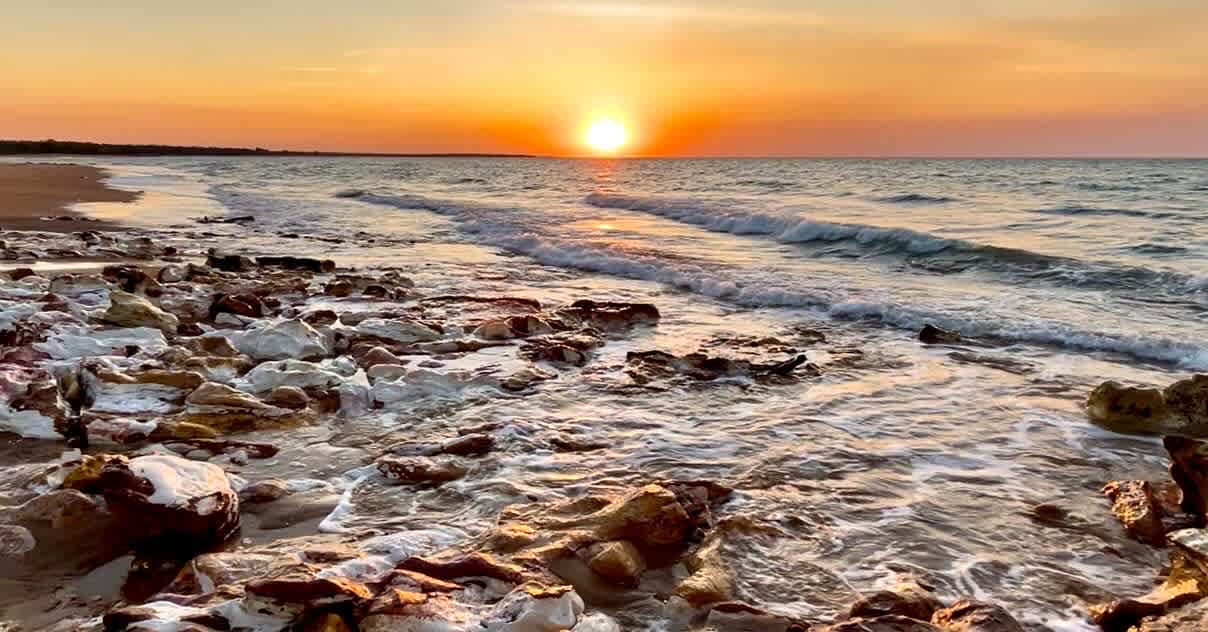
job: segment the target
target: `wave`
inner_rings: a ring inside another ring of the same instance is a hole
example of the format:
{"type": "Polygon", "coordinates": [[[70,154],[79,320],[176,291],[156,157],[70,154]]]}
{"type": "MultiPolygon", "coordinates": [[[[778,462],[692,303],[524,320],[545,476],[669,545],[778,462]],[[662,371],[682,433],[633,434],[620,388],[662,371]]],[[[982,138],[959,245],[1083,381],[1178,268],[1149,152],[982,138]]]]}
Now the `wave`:
{"type": "Polygon", "coordinates": [[[941,196],[932,196],[914,193],[909,193],[891,196],[874,198],[876,201],[895,204],[943,204],[957,201],[956,198],[941,196]]]}
{"type": "Polygon", "coordinates": [[[989,313],[973,316],[969,310],[945,310],[891,301],[854,300],[840,291],[803,287],[797,277],[761,270],[753,274],[750,270],[732,269],[712,261],[696,261],[682,257],[669,258],[655,250],[642,250],[610,244],[562,238],[541,229],[549,221],[538,221],[531,209],[487,205],[408,194],[399,195],[346,191],[342,197],[405,210],[421,210],[451,217],[479,243],[531,258],[542,264],[662,284],[746,307],[804,308],[836,319],[873,322],[914,331],[929,323],[976,337],[1086,351],[1118,353],[1142,360],[1196,369],[1208,368],[1208,347],[1162,338],[1089,331],[1070,323],[989,313]]]}
{"type": "Polygon", "coordinates": [[[862,254],[905,257],[914,266],[935,272],[961,272],[974,268],[1017,275],[1016,281],[1047,281],[1081,288],[1164,287],[1175,293],[1202,287],[1201,278],[1176,272],[1106,264],[944,237],[910,229],[817,221],[791,214],[758,212],[707,201],[591,192],[584,201],[591,206],[635,211],[656,215],[716,232],[744,235],[768,236],[781,243],[804,244],[817,242],[850,243],[862,249],[862,254]]]}

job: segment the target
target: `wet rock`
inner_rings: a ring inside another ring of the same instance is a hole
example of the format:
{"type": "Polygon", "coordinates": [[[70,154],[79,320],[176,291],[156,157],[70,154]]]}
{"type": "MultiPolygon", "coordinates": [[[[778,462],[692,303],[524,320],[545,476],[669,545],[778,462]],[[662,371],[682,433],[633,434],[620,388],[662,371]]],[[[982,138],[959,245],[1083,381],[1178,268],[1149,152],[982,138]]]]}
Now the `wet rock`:
{"type": "Polygon", "coordinates": [[[327,389],[339,386],[345,381],[345,376],[323,367],[328,366],[300,360],[281,360],[261,363],[245,375],[242,382],[246,384],[250,390],[259,393],[267,392],[279,386],[290,386],[302,389],[327,389]]]}
{"type": "Polygon", "coordinates": [[[245,587],[246,594],[280,604],[288,604],[311,608],[351,602],[367,602],[373,598],[373,594],[364,584],[337,576],[319,576],[310,565],[298,563],[296,564],[284,564],[271,569],[264,575],[248,582],[245,587]]]}
{"type": "Polygon", "coordinates": [[[347,297],[351,295],[355,287],[350,281],[337,279],[329,282],[324,285],[323,291],[325,295],[340,298],[347,297]]]}
{"type": "Polygon", "coordinates": [[[128,535],[149,545],[183,551],[194,551],[224,540],[238,525],[238,499],[222,469],[212,464],[191,461],[175,456],[155,454],[128,459],[116,455],[86,461],[66,479],[63,485],[89,493],[102,495],[128,535]]]}
{"type": "Polygon", "coordinates": [[[265,314],[264,306],[260,298],[253,294],[242,293],[238,294],[217,294],[210,306],[208,312],[208,319],[213,320],[220,314],[226,313],[251,318],[259,318],[265,314]]]}
{"type": "Polygon", "coordinates": [[[735,584],[734,576],[725,560],[721,550],[722,536],[718,533],[714,533],[684,561],[691,574],[676,585],[674,592],[693,606],[700,607],[713,603],[734,600],[735,584]]]}
{"type": "Polygon", "coordinates": [[[107,294],[113,287],[99,275],[69,274],[61,274],[52,279],[49,288],[50,293],[71,299],[77,299],[86,294],[107,294]]]}
{"type": "Polygon", "coordinates": [[[433,483],[437,484],[461,478],[468,472],[467,468],[450,459],[423,457],[410,457],[384,456],[377,463],[377,468],[380,474],[388,480],[399,483],[412,484],[426,484],[433,483]]]}
{"type": "Polygon", "coordinates": [[[227,337],[215,334],[191,338],[181,341],[182,345],[186,348],[196,353],[208,356],[231,357],[238,356],[239,352],[227,337]]]}
{"type": "Polygon", "coordinates": [[[232,342],[239,351],[256,360],[281,360],[288,359],[305,360],[319,358],[328,355],[328,345],[324,336],[301,320],[294,319],[276,322],[259,328],[231,334],[232,342]]]}
{"type": "Polygon", "coordinates": [[[531,315],[516,315],[508,318],[504,321],[507,327],[517,336],[522,337],[547,335],[554,332],[553,326],[545,320],[537,316],[531,315]]]}
{"type": "Polygon", "coordinates": [[[334,310],[326,309],[321,309],[306,312],[300,316],[301,320],[312,326],[329,326],[334,324],[339,321],[339,316],[334,310]]]}
{"type": "Polygon", "coordinates": [[[115,284],[122,290],[126,292],[155,297],[162,295],[163,291],[159,283],[155,278],[151,277],[142,269],[136,266],[126,265],[110,265],[103,268],[101,273],[103,278],[115,284]]]}
{"type": "Polygon", "coordinates": [[[661,316],[657,308],[653,304],[618,302],[599,302],[588,299],[574,301],[569,307],[560,308],[555,312],[558,317],[576,324],[589,326],[605,331],[625,331],[636,325],[657,323],[661,316]]]}
{"type": "Polygon", "coordinates": [[[28,530],[35,540],[35,549],[31,552],[30,559],[44,561],[53,566],[60,564],[78,568],[103,563],[122,553],[127,547],[125,535],[117,526],[114,517],[107,509],[104,502],[73,489],[58,489],[42,494],[7,512],[7,520],[28,530]]]}
{"type": "Polygon", "coordinates": [[[1024,632],[1024,628],[1004,609],[999,605],[969,600],[960,600],[950,607],[935,612],[931,622],[950,632],[1024,632]]]}
{"type": "Polygon", "coordinates": [[[162,266],[158,272],[156,277],[159,283],[164,284],[177,283],[183,281],[187,278],[186,268],[182,266],[173,264],[162,266]]]}
{"type": "Polygon", "coordinates": [[[959,332],[945,330],[927,323],[919,332],[918,340],[926,344],[953,344],[962,342],[963,338],[959,332]]]}
{"type": "Polygon", "coordinates": [[[661,486],[652,484],[631,492],[587,519],[597,525],[596,531],[602,540],[627,539],[646,547],[654,547],[681,544],[692,527],[689,516],[672,491],[661,486]]]}
{"type": "Polygon", "coordinates": [[[0,562],[7,564],[13,564],[21,561],[35,548],[37,543],[32,533],[26,528],[18,525],[0,524],[0,562]]]}
{"type": "Polygon", "coordinates": [[[1112,511],[1130,536],[1137,540],[1158,546],[1165,545],[1165,529],[1161,519],[1161,512],[1155,500],[1152,488],[1147,481],[1127,480],[1129,481],[1112,481],[1103,487],[1102,491],[1112,503],[1112,511]]]}
{"type": "Polygon", "coordinates": [[[397,343],[410,343],[432,341],[441,338],[441,333],[422,323],[403,319],[384,319],[372,318],[359,322],[354,329],[359,334],[397,343]]]}
{"type": "Polygon", "coordinates": [[[1197,526],[1205,526],[1208,522],[1208,443],[1176,436],[1168,436],[1163,439],[1163,443],[1171,459],[1170,471],[1172,478],[1180,489],[1182,494],[1181,505],[1182,509],[1197,519],[1197,526]]]}
{"type": "Polygon", "coordinates": [[[0,364],[0,431],[6,431],[32,438],[54,439],[61,438],[72,415],[72,409],[65,399],[54,376],[48,370],[9,364],[0,364]]]}
{"type": "Polygon", "coordinates": [[[630,587],[638,585],[641,574],[646,570],[646,562],[637,547],[625,540],[594,543],[580,554],[591,570],[613,584],[630,587]]]}
{"type": "Polygon", "coordinates": [[[152,304],[145,299],[133,294],[118,290],[114,290],[109,293],[110,305],[108,309],[100,318],[104,322],[124,327],[149,327],[158,329],[166,333],[175,333],[180,320],[174,315],[166,312],[152,304]]]}
{"type": "Polygon", "coordinates": [[[1091,421],[1110,430],[1128,433],[1161,433],[1171,429],[1171,421],[1163,393],[1157,389],[1125,386],[1113,381],[1109,381],[1102,384],[1092,391],[1086,405],[1088,415],[1091,421]]]}
{"type": "Polygon", "coordinates": [[[1172,567],[1166,581],[1160,586],[1148,594],[1137,598],[1119,599],[1090,607],[1091,621],[1107,632],[1127,632],[1143,619],[1149,617],[1158,617],[1173,609],[1201,599],[1205,595],[1198,581],[1204,577],[1203,572],[1198,569],[1183,556],[1177,553],[1172,553],[1172,567]]]}
{"type": "Polygon", "coordinates": [[[1208,375],[1196,375],[1189,378],[1178,381],[1166,388],[1163,392],[1164,399],[1169,409],[1177,416],[1181,418],[1182,424],[1189,436],[1201,436],[1194,433],[1203,433],[1208,432],[1208,375]]]}
{"type": "Polygon", "coordinates": [[[151,414],[176,412],[182,409],[185,399],[192,391],[205,382],[205,378],[198,372],[160,369],[151,369],[120,372],[102,364],[85,362],[80,373],[81,383],[88,409],[94,412],[121,414],[151,414]]]}
{"type": "Polygon", "coordinates": [[[626,358],[626,372],[637,384],[646,384],[655,380],[680,375],[696,380],[709,381],[727,377],[782,378],[792,376],[799,368],[802,375],[817,375],[821,372],[816,366],[806,363],[806,356],[802,354],[781,362],[759,363],[695,353],[679,356],[660,351],[628,352],[626,358]]]}
{"type": "Polygon", "coordinates": [[[885,615],[879,617],[851,619],[834,625],[823,628],[823,632],[945,632],[942,628],[927,622],[899,615],[885,615]]]}
{"type": "Polygon", "coordinates": [[[1152,619],[1142,620],[1131,632],[1184,632],[1208,629],[1208,600],[1201,600],[1189,605],[1175,609],[1165,615],[1152,619]]]}
{"type": "Polygon", "coordinates": [[[292,409],[305,409],[311,400],[304,390],[295,386],[287,385],[281,385],[273,388],[267,398],[269,403],[280,407],[292,409]]]}
{"type": "Polygon", "coordinates": [[[593,451],[606,448],[608,444],[602,441],[594,441],[587,439],[578,438],[570,435],[563,434],[561,435],[556,435],[550,438],[551,445],[559,452],[582,452],[593,451]]]}
{"type": "Polygon", "coordinates": [[[849,616],[853,618],[872,618],[890,615],[898,615],[929,622],[935,612],[943,608],[943,604],[935,597],[932,589],[915,582],[902,582],[891,591],[885,590],[875,592],[863,597],[852,605],[849,610],[849,616]]]}
{"type": "Polygon", "coordinates": [[[249,394],[226,385],[213,382],[206,382],[193,391],[186,399],[186,408],[191,414],[206,415],[239,414],[243,413],[257,416],[274,417],[289,414],[288,410],[269,405],[249,394]]]}
{"type": "Polygon", "coordinates": [[[239,492],[239,499],[241,504],[260,504],[274,501],[289,495],[293,493],[284,481],[277,479],[269,479],[249,484],[239,492]]]}
{"type": "Polygon", "coordinates": [[[35,276],[36,274],[33,269],[26,267],[21,267],[19,268],[15,268],[8,273],[9,278],[14,281],[19,281],[28,277],[35,276]]]}
{"type": "Polygon", "coordinates": [[[253,270],[255,265],[249,257],[239,255],[227,254],[219,254],[211,252],[207,257],[206,261],[206,265],[215,269],[227,272],[243,272],[253,270]]]}
{"type": "Polygon", "coordinates": [[[516,392],[524,390],[540,382],[555,378],[556,374],[533,367],[527,367],[510,375],[500,382],[500,386],[505,390],[516,392]]]}
{"type": "Polygon", "coordinates": [[[278,256],[262,256],[254,259],[259,266],[276,267],[292,270],[297,270],[315,273],[329,273],[335,271],[336,265],[334,261],[327,259],[322,260],[308,257],[278,256]]]}

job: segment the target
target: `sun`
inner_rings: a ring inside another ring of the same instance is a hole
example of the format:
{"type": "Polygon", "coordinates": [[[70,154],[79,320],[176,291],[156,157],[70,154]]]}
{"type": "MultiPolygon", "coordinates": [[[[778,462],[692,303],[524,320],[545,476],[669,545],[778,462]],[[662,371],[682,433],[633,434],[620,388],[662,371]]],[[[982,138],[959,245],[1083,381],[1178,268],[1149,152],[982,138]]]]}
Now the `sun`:
{"type": "Polygon", "coordinates": [[[628,134],[624,125],[614,118],[600,118],[590,122],[586,129],[584,139],[588,147],[599,153],[613,153],[620,149],[628,141],[628,134]]]}

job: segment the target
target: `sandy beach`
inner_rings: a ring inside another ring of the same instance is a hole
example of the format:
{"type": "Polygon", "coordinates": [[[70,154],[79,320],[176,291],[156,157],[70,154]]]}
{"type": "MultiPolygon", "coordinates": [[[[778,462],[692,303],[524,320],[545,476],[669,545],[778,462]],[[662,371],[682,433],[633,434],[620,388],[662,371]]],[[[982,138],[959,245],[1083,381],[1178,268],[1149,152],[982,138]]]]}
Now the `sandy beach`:
{"type": "Polygon", "coordinates": [[[83,220],[81,215],[69,209],[76,203],[105,202],[133,202],[140,194],[108,187],[103,181],[108,174],[102,169],[85,165],[24,163],[0,165],[0,230],[35,230],[59,232],[70,232],[86,228],[90,230],[111,230],[116,227],[111,223],[83,220]],[[42,219],[51,216],[58,219],[42,219]]]}

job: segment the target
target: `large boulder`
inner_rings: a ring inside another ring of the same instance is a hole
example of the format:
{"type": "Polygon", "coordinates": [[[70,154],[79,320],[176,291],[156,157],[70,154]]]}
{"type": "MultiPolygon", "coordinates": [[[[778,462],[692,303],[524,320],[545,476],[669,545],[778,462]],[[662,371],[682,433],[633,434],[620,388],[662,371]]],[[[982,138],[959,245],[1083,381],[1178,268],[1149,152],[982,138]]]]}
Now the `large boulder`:
{"type": "Polygon", "coordinates": [[[1170,472],[1173,479],[1181,491],[1181,508],[1196,518],[1198,527],[1208,524],[1208,443],[1176,436],[1168,436],[1163,439],[1163,443],[1171,459],[1170,472]]]}
{"type": "Polygon", "coordinates": [[[149,327],[158,329],[169,334],[175,333],[179,324],[179,319],[174,315],[164,311],[140,296],[119,290],[114,290],[109,293],[110,304],[108,310],[101,316],[101,320],[107,323],[124,327],[149,327]]]}
{"type": "Polygon", "coordinates": [[[387,319],[371,318],[362,321],[356,325],[355,329],[358,334],[402,344],[432,341],[441,338],[441,334],[425,324],[405,319],[387,319]]]}
{"type": "Polygon", "coordinates": [[[1134,434],[1159,434],[1208,439],[1208,375],[1196,375],[1172,384],[1165,389],[1126,386],[1113,381],[1104,382],[1093,390],[1087,399],[1086,410],[1091,421],[1112,431],[1134,434]]]}
{"type": "Polygon", "coordinates": [[[931,589],[916,582],[902,582],[892,590],[876,591],[861,598],[850,607],[849,616],[853,618],[872,618],[890,615],[899,615],[928,622],[936,611],[942,609],[943,605],[934,594],[931,589]]]}
{"type": "Polygon", "coordinates": [[[103,496],[111,511],[116,515],[121,528],[139,544],[176,552],[193,552],[222,541],[235,530],[239,521],[238,498],[222,469],[213,464],[188,460],[177,456],[155,454],[128,459],[122,456],[87,457],[64,481],[65,487],[103,496]]]}

